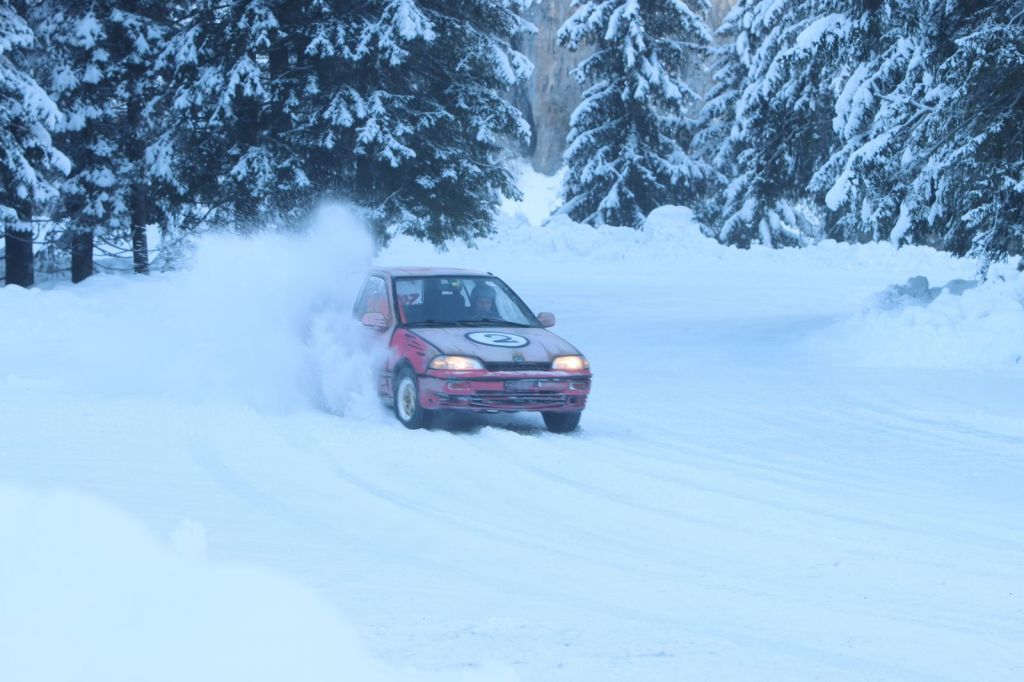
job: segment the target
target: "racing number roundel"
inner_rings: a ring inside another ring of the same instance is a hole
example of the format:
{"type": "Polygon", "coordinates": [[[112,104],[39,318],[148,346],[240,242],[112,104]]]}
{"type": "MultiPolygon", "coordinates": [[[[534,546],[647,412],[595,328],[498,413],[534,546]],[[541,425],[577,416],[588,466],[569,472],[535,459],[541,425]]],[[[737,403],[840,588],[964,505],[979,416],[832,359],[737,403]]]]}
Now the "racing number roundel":
{"type": "Polygon", "coordinates": [[[528,345],[529,341],[524,337],[514,334],[498,332],[474,332],[466,334],[467,338],[476,343],[489,346],[512,348],[522,347],[528,345]]]}

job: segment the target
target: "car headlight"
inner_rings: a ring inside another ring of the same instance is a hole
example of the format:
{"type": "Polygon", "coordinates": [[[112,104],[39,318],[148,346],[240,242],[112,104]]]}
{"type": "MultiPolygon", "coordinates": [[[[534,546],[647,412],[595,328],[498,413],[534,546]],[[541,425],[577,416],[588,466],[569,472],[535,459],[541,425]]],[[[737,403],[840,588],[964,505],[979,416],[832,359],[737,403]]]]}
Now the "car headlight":
{"type": "Polygon", "coordinates": [[[561,356],[555,358],[552,365],[552,370],[569,371],[578,371],[589,370],[589,363],[583,356],[575,355],[561,356]]]}
{"type": "Polygon", "coordinates": [[[478,359],[466,356],[448,355],[439,355],[432,360],[429,365],[429,369],[455,371],[460,371],[483,370],[484,366],[478,359]]]}

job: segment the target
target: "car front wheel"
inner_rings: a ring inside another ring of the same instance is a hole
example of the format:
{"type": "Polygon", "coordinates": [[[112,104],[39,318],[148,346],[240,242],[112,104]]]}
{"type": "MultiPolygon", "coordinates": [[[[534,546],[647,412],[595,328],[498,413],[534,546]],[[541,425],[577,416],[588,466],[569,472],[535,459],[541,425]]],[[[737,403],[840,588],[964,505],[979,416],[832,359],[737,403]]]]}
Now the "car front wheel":
{"type": "Polygon", "coordinates": [[[569,433],[577,429],[581,416],[581,412],[543,412],[542,415],[546,426],[548,430],[554,433],[569,433]]]}
{"type": "Polygon", "coordinates": [[[409,367],[403,367],[398,374],[395,386],[393,407],[397,418],[404,426],[410,429],[417,429],[427,426],[429,421],[429,412],[421,406],[418,393],[418,383],[415,375],[409,367]]]}

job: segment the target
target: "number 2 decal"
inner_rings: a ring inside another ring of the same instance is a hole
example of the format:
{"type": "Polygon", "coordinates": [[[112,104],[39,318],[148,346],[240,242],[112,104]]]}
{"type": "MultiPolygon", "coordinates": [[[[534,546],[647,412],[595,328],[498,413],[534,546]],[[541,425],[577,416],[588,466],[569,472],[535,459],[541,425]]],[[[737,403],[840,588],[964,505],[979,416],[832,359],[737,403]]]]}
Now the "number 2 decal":
{"type": "Polygon", "coordinates": [[[467,339],[479,344],[498,347],[512,348],[516,348],[528,345],[529,341],[524,337],[518,335],[498,332],[475,332],[466,334],[467,339]]]}

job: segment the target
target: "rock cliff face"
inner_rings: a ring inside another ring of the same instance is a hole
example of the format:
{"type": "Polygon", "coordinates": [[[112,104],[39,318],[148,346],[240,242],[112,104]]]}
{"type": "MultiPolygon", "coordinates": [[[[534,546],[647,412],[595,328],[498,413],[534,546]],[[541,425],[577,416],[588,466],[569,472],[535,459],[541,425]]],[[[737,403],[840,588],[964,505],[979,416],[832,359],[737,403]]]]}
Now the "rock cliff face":
{"type": "Polygon", "coordinates": [[[708,20],[713,30],[720,26],[724,18],[728,12],[736,2],[738,0],[711,0],[711,6],[708,17],[708,20]]]}
{"type": "MultiPolygon", "coordinates": [[[[556,35],[559,27],[574,13],[570,0],[535,0],[524,16],[537,27],[537,34],[523,39],[517,46],[536,66],[530,81],[514,95],[514,99],[526,115],[533,129],[533,138],[527,153],[537,171],[552,175],[560,165],[571,114],[580,101],[582,89],[570,72],[590,51],[573,53],[557,45],[556,35]]],[[[712,0],[709,18],[712,28],[717,27],[735,0],[712,0]]]]}
{"type": "Polygon", "coordinates": [[[533,138],[529,152],[534,168],[542,173],[553,174],[560,165],[571,113],[580,100],[582,89],[570,72],[579,62],[582,57],[581,53],[573,53],[558,46],[556,36],[558,29],[573,12],[570,0],[536,0],[526,12],[526,18],[537,27],[537,35],[525,38],[519,48],[536,65],[532,77],[517,98],[533,127],[533,138]]]}

